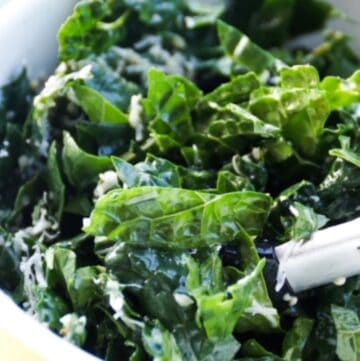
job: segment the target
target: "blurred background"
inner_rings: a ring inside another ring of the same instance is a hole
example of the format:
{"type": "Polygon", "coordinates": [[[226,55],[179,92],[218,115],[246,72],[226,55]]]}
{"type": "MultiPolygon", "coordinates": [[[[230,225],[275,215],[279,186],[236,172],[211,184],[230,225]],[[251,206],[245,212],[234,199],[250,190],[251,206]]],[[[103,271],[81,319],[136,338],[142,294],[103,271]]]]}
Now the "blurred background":
{"type": "MultiPolygon", "coordinates": [[[[77,0],[0,0],[0,41],[2,52],[7,54],[0,62],[0,85],[4,84],[15,74],[20,71],[21,66],[25,66],[32,78],[46,78],[54,69],[57,63],[57,54],[58,46],[56,40],[56,34],[60,25],[68,15],[77,0]],[[37,13],[36,17],[31,15],[37,13]]],[[[351,45],[360,55],[360,0],[328,0],[328,2],[336,6],[340,14],[327,24],[328,30],[338,30],[343,32],[352,39],[351,45]]],[[[286,47],[292,49],[305,49],[314,48],[324,43],[324,30],[293,38],[289,41],[284,43],[286,47]]],[[[262,46],[269,48],[278,42],[273,36],[268,36],[260,30],[256,39],[257,24],[256,21],[250,34],[253,40],[262,46]]],[[[355,58],[346,49],[347,45],[340,50],[340,55],[333,54],[336,63],[346,63],[351,58],[355,58]]],[[[211,3],[211,0],[192,0],[196,6],[202,6],[211,3]]],[[[347,72],[340,74],[345,76],[357,69],[359,64],[351,64],[347,72]]],[[[244,14],[233,13],[234,20],[244,14]]],[[[306,23],[308,19],[302,19],[298,22],[306,23]]],[[[303,7],[307,8],[307,2],[304,0],[303,7]]],[[[239,9],[243,8],[241,0],[237,0],[241,3],[239,9]]],[[[212,0],[215,4],[220,0],[212,0]]],[[[317,0],[321,3],[327,0],[317,0]]],[[[291,64],[291,60],[287,62],[291,64]]]]}
{"type": "MultiPolygon", "coordinates": [[[[360,22],[360,0],[328,0],[328,2],[334,4],[338,9],[342,11],[350,17],[355,20],[360,22]]],[[[342,21],[343,20],[334,20],[329,24],[329,28],[338,29],[345,32],[350,35],[352,35],[359,38],[357,42],[356,46],[360,51],[360,24],[356,24],[342,21]]],[[[15,2],[19,0],[0,0],[0,7],[6,3],[11,1],[15,2]]],[[[312,41],[319,41],[319,37],[314,37],[312,41]]],[[[51,1],[59,1],[57,0],[48,0],[51,1]]],[[[27,0],[30,2],[31,0],[27,0]]]]}
{"type": "Polygon", "coordinates": [[[357,24],[346,22],[339,20],[334,20],[328,25],[332,28],[341,30],[355,37],[354,41],[354,45],[360,52],[360,1],[358,0],[330,0],[329,2],[333,4],[340,10],[341,10],[351,18],[355,20],[359,23],[357,24]]]}

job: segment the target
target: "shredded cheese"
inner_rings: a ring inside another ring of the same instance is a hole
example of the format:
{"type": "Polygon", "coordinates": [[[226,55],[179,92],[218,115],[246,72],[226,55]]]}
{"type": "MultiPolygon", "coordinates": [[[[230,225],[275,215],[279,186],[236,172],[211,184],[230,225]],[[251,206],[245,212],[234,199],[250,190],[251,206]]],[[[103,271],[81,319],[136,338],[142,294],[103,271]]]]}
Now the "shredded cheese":
{"type": "Polygon", "coordinates": [[[255,299],[254,299],[251,306],[246,309],[245,312],[250,314],[253,315],[257,315],[255,314],[261,315],[268,320],[270,324],[274,327],[276,327],[278,323],[277,319],[277,315],[278,315],[277,311],[275,308],[262,305],[255,299]]]}
{"type": "Polygon", "coordinates": [[[60,331],[60,333],[63,337],[69,341],[72,341],[73,337],[80,334],[84,333],[87,321],[87,320],[86,316],[80,316],[80,318],[77,314],[73,313],[72,313],[64,315],[61,319],[60,317],[60,321],[63,327],[60,331]]]}
{"type": "Polygon", "coordinates": [[[290,306],[292,307],[296,305],[298,301],[298,298],[295,296],[293,296],[288,293],[287,293],[283,296],[283,300],[289,303],[290,306]]]}
{"type": "Polygon", "coordinates": [[[141,322],[129,317],[125,311],[125,301],[120,285],[117,281],[109,279],[106,283],[105,292],[109,297],[109,303],[114,312],[113,318],[117,319],[121,319],[130,329],[135,330],[136,326],[142,327],[143,325],[141,322]]]}
{"type": "Polygon", "coordinates": [[[194,303],[193,299],[187,295],[186,294],[174,292],[173,295],[175,299],[175,300],[180,306],[185,308],[188,307],[194,303]]]}
{"type": "Polygon", "coordinates": [[[93,192],[95,199],[99,198],[110,190],[119,187],[118,177],[116,172],[112,171],[106,171],[108,172],[101,173],[99,176],[99,180],[96,187],[93,192]]]}
{"type": "Polygon", "coordinates": [[[143,95],[139,94],[137,95],[133,95],[131,98],[129,114],[129,123],[135,130],[135,137],[136,141],[140,141],[144,139],[144,125],[142,120],[142,116],[143,110],[141,102],[142,100],[142,96],[143,95]]]}

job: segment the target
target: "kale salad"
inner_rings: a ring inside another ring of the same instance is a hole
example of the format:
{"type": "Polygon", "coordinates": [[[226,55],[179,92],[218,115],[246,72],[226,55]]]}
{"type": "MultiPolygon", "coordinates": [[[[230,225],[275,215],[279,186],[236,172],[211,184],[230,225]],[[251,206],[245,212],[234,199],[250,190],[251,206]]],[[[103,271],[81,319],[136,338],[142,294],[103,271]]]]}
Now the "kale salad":
{"type": "Polygon", "coordinates": [[[0,91],[0,288],[36,319],[57,334],[106,361],[157,361],[355,361],[360,359],[360,277],[352,277],[341,287],[332,284],[314,289],[289,302],[273,289],[276,274],[268,273],[267,262],[258,251],[259,245],[275,246],[290,240],[306,242],[316,230],[360,217],[360,83],[360,58],[352,49],[347,35],[328,31],[322,44],[314,48],[297,45],[298,36],[322,29],[330,17],[342,15],[322,0],[81,0],[58,32],[60,65],[44,85],[30,82],[25,71],[0,91]]]}

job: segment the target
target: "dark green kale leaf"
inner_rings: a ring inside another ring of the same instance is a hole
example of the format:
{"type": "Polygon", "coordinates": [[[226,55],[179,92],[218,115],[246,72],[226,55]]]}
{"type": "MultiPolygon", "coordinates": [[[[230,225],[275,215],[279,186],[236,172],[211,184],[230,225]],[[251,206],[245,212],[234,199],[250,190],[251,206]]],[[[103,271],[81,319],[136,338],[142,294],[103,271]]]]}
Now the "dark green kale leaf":
{"type": "Polygon", "coordinates": [[[270,197],[262,193],[250,192],[236,192],[219,195],[197,191],[174,188],[147,187],[113,190],[99,200],[91,216],[89,226],[85,228],[86,232],[100,238],[96,245],[100,248],[107,248],[118,241],[141,246],[173,247],[185,249],[219,245],[233,241],[238,242],[247,237],[255,237],[259,235],[266,220],[271,202],[270,197]]]}
{"type": "MultiPolygon", "coordinates": [[[[105,140],[115,143],[115,140],[110,137],[109,132],[115,132],[114,139],[119,133],[131,134],[131,129],[128,123],[128,116],[123,112],[128,110],[130,103],[131,96],[138,92],[136,85],[126,81],[113,71],[106,63],[89,60],[85,62],[76,63],[69,66],[63,64],[59,66],[54,75],[49,78],[40,94],[35,98],[33,111],[27,122],[27,135],[31,137],[31,143],[37,147],[40,155],[45,155],[52,140],[60,140],[64,129],[73,133],[76,126],[80,132],[86,132],[94,137],[94,129],[98,130],[100,138],[95,141],[100,149],[105,140]]],[[[121,142],[128,145],[129,141],[121,142]]]]}
{"type": "Polygon", "coordinates": [[[144,186],[152,186],[169,187],[191,189],[197,190],[211,188],[214,184],[214,176],[213,172],[193,169],[174,164],[168,160],[160,158],[148,153],[144,161],[133,165],[118,157],[112,157],[113,164],[121,181],[125,187],[130,188],[144,186]]]}
{"type": "Polygon", "coordinates": [[[269,361],[303,361],[303,352],[307,341],[310,335],[313,326],[313,322],[311,319],[298,317],[295,321],[293,325],[284,338],[282,346],[282,357],[279,356],[267,350],[254,339],[247,341],[243,346],[241,353],[248,356],[240,359],[244,361],[256,360],[269,361]]]}
{"type": "Polygon", "coordinates": [[[208,130],[209,136],[217,140],[220,144],[233,150],[242,153],[251,145],[251,147],[257,146],[261,141],[263,139],[273,139],[278,137],[280,133],[280,129],[273,125],[265,123],[245,109],[235,104],[230,103],[223,107],[215,108],[215,111],[210,121],[208,130]]]}
{"type": "Polygon", "coordinates": [[[291,38],[298,35],[315,31],[322,28],[327,20],[333,15],[333,8],[328,2],[320,0],[280,0],[276,1],[268,0],[258,0],[254,1],[231,1],[228,11],[225,15],[225,20],[248,34],[252,39],[263,47],[272,47],[282,45],[291,38]]]}
{"type": "Polygon", "coordinates": [[[223,340],[229,337],[234,331],[238,322],[243,329],[245,327],[241,324],[246,321],[247,315],[252,315],[261,314],[275,329],[278,324],[278,316],[276,310],[270,306],[265,305],[266,299],[258,300],[256,296],[257,283],[261,283],[261,272],[265,262],[262,260],[250,274],[238,279],[235,283],[226,285],[222,276],[220,259],[217,257],[211,257],[203,264],[199,264],[190,258],[188,261],[189,273],[187,281],[187,288],[196,301],[197,305],[197,322],[203,325],[209,338],[215,340],[223,340]]]}
{"type": "Polygon", "coordinates": [[[335,161],[332,166],[328,174],[320,186],[320,195],[325,205],[324,215],[337,222],[353,219],[359,215],[359,210],[357,207],[356,195],[359,188],[359,175],[360,173],[358,168],[353,166],[349,166],[342,161],[335,161]]]}
{"type": "Polygon", "coordinates": [[[182,251],[151,249],[153,248],[136,248],[130,245],[122,244],[107,255],[105,262],[106,266],[115,275],[119,282],[126,285],[125,290],[138,308],[139,312],[153,320],[159,320],[161,324],[157,323],[148,325],[143,332],[143,340],[146,350],[154,357],[159,357],[160,360],[169,355],[177,355],[180,360],[200,361],[232,360],[239,347],[238,342],[232,337],[215,342],[208,339],[204,330],[196,326],[194,303],[190,297],[186,295],[186,282],[187,268],[183,258],[184,254],[182,251]],[[159,339],[166,342],[159,344],[159,339]],[[170,350],[168,342],[171,346],[170,350]]]}
{"type": "MultiPolygon", "coordinates": [[[[328,285],[319,289],[315,299],[313,299],[316,304],[315,320],[314,327],[305,350],[305,360],[312,360],[312,359],[337,361],[342,358],[336,352],[338,346],[340,350],[349,344],[342,337],[343,328],[347,329],[346,315],[351,315],[352,326],[356,324],[356,318],[352,317],[353,313],[358,314],[360,307],[360,299],[359,295],[360,288],[359,277],[351,277],[342,288],[334,285],[328,285]],[[336,313],[337,309],[340,312],[336,313]]],[[[352,356],[356,355],[356,346],[354,343],[349,351],[352,356]]],[[[348,334],[351,339],[353,333],[349,330],[348,334]]]]}
{"type": "Polygon", "coordinates": [[[95,184],[99,174],[112,168],[111,159],[108,157],[102,157],[89,154],[80,149],[69,133],[65,132],[63,140],[64,144],[62,154],[62,160],[64,167],[64,171],[70,184],[80,189],[83,189],[95,184]]]}
{"type": "Polygon", "coordinates": [[[229,170],[223,170],[218,173],[217,184],[217,191],[220,193],[225,193],[238,191],[247,190],[253,191],[254,188],[250,180],[245,177],[237,175],[229,170]]]}
{"type": "Polygon", "coordinates": [[[334,305],[331,309],[331,312],[334,319],[335,325],[337,332],[337,345],[336,352],[340,360],[344,361],[351,360],[355,360],[360,357],[360,352],[359,348],[360,344],[360,320],[357,313],[351,310],[340,307],[334,305]]]}
{"type": "Polygon", "coordinates": [[[31,149],[26,143],[22,136],[22,129],[31,106],[34,91],[28,79],[25,70],[18,77],[0,89],[0,173],[2,176],[0,182],[0,225],[5,225],[8,221],[12,212],[11,208],[15,199],[18,188],[33,175],[35,169],[28,169],[28,173],[21,170],[21,157],[23,153],[30,153],[31,149]],[[12,174],[14,176],[4,176],[12,174]]]}
{"type": "Polygon", "coordinates": [[[254,73],[250,72],[245,74],[239,75],[232,78],[230,82],[222,84],[211,92],[203,96],[200,100],[200,107],[211,107],[211,101],[217,104],[220,106],[224,106],[230,103],[238,104],[239,105],[244,102],[249,100],[251,93],[260,86],[260,81],[254,73]]]}
{"type": "Polygon", "coordinates": [[[191,113],[201,93],[194,84],[184,78],[171,75],[167,75],[154,69],[149,72],[148,96],[144,102],[145,117],[148,119],[150,132],[162,151],[165,151],[174,147],[178,147],[186,142],[193,134],[193,126],[191,117],[191,113]]]}
{"type": "Polygon", "coordinates": [[[272,56],[271,54],[254,43],[243,33],[236,28],[229,25],[223,22],[218,22],[218,32],[221,44],[226,54],[236,63],[238,63],[247,69],[261,75],[265,72],[275,72],[285,65],[281,61],[272,56]]]}
{"type": "Polygon", "coordinates": [[[52,205],[51,213],[55,215],[57,220],[60,220],[62,216],[65,200],[65,186],[63,181],[59,163],[58,151],[57,151],[55,142],[53,143],[50,148],[47,167],[47,178],[48,180],[51,199],[51,207],[52,205]]]}
{"type": "Polygon", "coordinates": [[[22,275],[20,269],[20,261],[19,257],[11,246],[11,234],[8,234],[5,230],[0,227],[0,287],[7,292],[15,295],[16,290],[19,289],[22,281],[22,275]]]}
{"type": "Polygon", "coordinates": [[[125,36],[126,32],[125,25],[130,12],[125,12],[122,2],[95,0],[83,0],[76,5],[73,13],[62,26],[58,35],[60,46],[59,52],[61,60],[78,60],[87,56],[93,53],[100,53],[105,50],[125,36]]]}
{"type": "Polygon", "coordinates": [[[133,165],[118,157],[113,157],[112,161],[120,179],[127,188],[146,186],[152,186],[169,187],[180,188],[182,183],[178,167],[176,165],[165,159],[158,158],[148,154],[144,162],[141,162],[133,165]]]}

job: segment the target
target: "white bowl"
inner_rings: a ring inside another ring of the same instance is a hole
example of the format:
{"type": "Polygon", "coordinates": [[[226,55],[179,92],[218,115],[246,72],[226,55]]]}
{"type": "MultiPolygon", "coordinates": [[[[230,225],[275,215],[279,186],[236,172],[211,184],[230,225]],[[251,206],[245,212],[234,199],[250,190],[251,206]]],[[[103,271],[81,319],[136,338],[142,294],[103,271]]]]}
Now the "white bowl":
{"type": "Polygon", "coordinates": [[[0,85],[5,83],[18,72],[24,65],[27,69],[30,77],[34,78],[45,76],[52,72],[56,65],[57,61],[57,45],[56,34],[61,24],[70,13],[77,0],[0,0],[0,40],[1,48],[0,71],[0,85]]]}
{"type": "Polygon", "coordinates": [[[97,361],[101,360],[87,353],[51,332],[45,327],[24,312],[12,302],[13,301],[0,291],[0,360],[5,361],[97,361]]]}
{"type": "MultiPolygon", "coordinates": [[[[71,12],[73,7],[77,0],[0,0],[0,42],[1,46],[0,69],[0,86],[8,81],[18,73],[23,67],[27,68],[29,76],[34,79],[50,74],[55,68],[57,61],[57,47],[56,34],[61,24],[71,12]]],[[[98,359],[54,334],[15,305],[5,294],[0,291],[0,361],[62,361],[66,360],[87,361],[100,361],[98,359]]]]}

